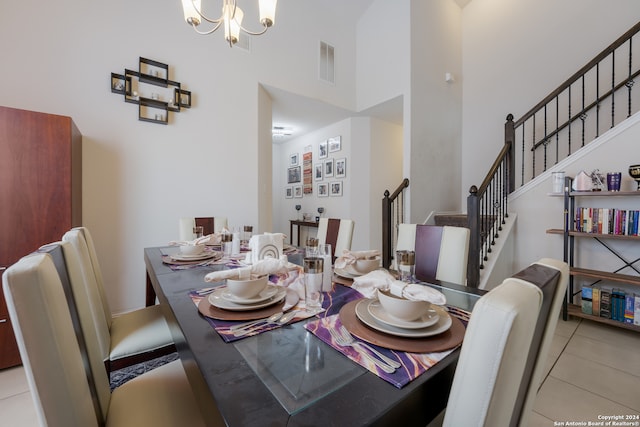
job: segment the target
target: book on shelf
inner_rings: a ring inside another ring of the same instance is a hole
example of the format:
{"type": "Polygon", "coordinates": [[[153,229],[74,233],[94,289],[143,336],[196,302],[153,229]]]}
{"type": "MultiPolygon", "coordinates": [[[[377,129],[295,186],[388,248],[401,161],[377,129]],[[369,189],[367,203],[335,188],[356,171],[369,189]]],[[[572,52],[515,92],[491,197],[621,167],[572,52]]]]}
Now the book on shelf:
{"type": "Polygon", "coordinates": [[[595,317],[600,315],[600,288],[593,285],[592,290],[592,313],[595,317]]]}
{"type": "Polygon", "coordinates": [[[635,299],[634,295],[628,293],[625,297],[624,321],[626,323],[633,324],[634,322],[634,299],[635,299]]]}
{"type": "Polygon", "coordinates": [[[607,318],[611,318],[611,295],[610,290],[605,288],[600,289],[600,317],[607,318]]]}
{"type": "Polygon", "coordinates": [[[633,324],[636,325],[640,326],[640,295],[636,294],[634,294],[634,313],[633,324]]]}
{"type": "Polygon", "coordinates": [[[592,314],[592,287],[588,286],[583,286],[581,290],[581,304],[582,312],[586,314],[592,314]]]}
{"type": "Polygon", "coordinates": [[[639,236],[639,229],[638,224],[640,217],[640,210],[630,210],[610,208],[599,208],[579,207],[576,208],[574,224],[576,231],[587,233],[639,236]]]}
{"type": "Polygon", "coordinates": [[[624,321],[625,297],[624,291],[620,289],[614,288],[611,294],[611,319],[622,322],[624,321]]]}

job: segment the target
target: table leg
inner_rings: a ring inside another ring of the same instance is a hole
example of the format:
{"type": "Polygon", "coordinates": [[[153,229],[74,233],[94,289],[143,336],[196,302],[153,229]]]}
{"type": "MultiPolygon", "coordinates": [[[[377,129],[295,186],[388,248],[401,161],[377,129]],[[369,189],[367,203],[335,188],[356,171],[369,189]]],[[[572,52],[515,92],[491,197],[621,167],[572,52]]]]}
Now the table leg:
{"type": "Polygon", "coordinates": [[[146,274],[146,306],[150,306],[155,305],[156,297],[148,271],[146,274]]]}
{"type": "Polygon", "coordinates": [[[289,233],[290,240],[290,244],[293,244],[293,224],[294,223],[290,222],[290,235],[289,233]]]}

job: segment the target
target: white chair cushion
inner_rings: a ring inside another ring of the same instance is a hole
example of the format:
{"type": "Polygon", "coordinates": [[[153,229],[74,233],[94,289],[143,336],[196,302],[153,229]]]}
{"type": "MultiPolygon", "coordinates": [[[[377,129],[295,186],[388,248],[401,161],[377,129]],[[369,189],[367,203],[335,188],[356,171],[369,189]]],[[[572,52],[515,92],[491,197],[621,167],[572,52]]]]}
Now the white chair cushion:
{"type": "Polygon", "coordinates": [[[470,232],[468,228],[460,227],[444,226],[443,231],[437,267],[436,278],[439,280],[465,285],[467,276],[467,268],[470,232]]]}
{"type": "MultiPolygon", "coordinates": [[[[153,370],[131,380],[114,390],[112,394],[110,410],[107,417],[106,427],[121,427],[168,426],[183,426],[196,427],[205,425],[200,413],[193,391],[190,387],[180,360],[176,360],[153,370]]],[[[210,411],[218,411],[214,406],[210,411]]]]}
{"type": "Polygon", "coordinates": [[[508,278],[501,284],[481,298],[475,306],[466,332],[445,415],[443,426],[501,426],[508,425],[511,418],[542,300],[542,292],[537,286],[519,279],[508,278]]]}
{"type": "Polygon", "coordinates": [[[170,345],[173,341],[168,325],[159,305],[155,305],[127,313],[113,318],[111,328],[111,339],[110,360],[116,360],[120,358],[158,349],[170,345]]]}

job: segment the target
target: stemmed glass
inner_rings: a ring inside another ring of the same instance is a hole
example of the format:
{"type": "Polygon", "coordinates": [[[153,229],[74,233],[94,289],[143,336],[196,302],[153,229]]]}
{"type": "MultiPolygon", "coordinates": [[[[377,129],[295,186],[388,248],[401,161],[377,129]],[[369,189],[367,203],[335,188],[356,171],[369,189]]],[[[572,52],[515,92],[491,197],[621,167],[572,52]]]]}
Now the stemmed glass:
{"type": "Polygon", "coordinates": [[[298,212],[298,220],[299,218],[299,211],[301,210],[301,206],[302,205],[299,204],[295,205],[296,212],[297,210],[298,212]]]}
{"type": "Polygon", "coordinates": [[[324,208],[322,207],[318,207],[317,210],[320,215],[321,216],[324,211],[324,208]]]}

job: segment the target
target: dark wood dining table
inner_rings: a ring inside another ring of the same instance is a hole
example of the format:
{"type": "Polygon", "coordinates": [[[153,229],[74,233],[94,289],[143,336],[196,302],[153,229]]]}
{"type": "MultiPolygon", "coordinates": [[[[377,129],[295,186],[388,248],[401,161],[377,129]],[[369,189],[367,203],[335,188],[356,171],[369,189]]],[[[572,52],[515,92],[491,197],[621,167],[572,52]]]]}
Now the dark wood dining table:
{"type": "MultiPolygon", "coordinates": [[[[220,265],[204,266],[175,271],[162,262],[162,256],[177,251],[176,247],[151,247],[144,250],[148,282],[155,292],[172,331],[178,353],[202,410],[213,426],[220,414],[227,426],[359,426],[363,425],[390,426],[424,426],[445,408],[459,354],[459,348],[400,390],[358,365],[317,338],[302,326],[312,318],[227,344],[198,311],[188,292],[213,285],[204,281],[204,276],[211,271],[225,267],[220,265]]],[[[447,296],[448,303],[469,311],[484,291],[446,283],[432,283],[447,296]]],[[[303,257],[290,256],[292,262],[300,263],[303,257]]]]}

